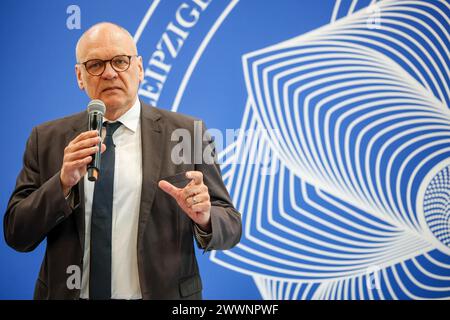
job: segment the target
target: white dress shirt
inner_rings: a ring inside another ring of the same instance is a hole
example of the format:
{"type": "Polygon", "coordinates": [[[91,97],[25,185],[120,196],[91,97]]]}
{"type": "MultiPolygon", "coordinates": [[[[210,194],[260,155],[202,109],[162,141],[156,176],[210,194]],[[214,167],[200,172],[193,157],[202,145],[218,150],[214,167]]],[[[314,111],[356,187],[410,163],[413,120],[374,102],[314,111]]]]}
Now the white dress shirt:
{"type": "MultiPolygon", "coordinates": [[[[114,132],[113,139],[116,146],[115,153],[114,188],[112,218],[112,238],[111,299],[142,299],[139,282],[137,258],[137,235],[142,182],[142,159],[140,114],[141,108],[139,99],[136,97],[135,103],[127,112],[118,119],[123,124],[114,132]]],[[[95,183],[88,181],[87,174],[84,179],[85,213],[85,243],[81,293],[80,298],[89,299],[90,242],[90,233],[93,195],[95,183]]]]}

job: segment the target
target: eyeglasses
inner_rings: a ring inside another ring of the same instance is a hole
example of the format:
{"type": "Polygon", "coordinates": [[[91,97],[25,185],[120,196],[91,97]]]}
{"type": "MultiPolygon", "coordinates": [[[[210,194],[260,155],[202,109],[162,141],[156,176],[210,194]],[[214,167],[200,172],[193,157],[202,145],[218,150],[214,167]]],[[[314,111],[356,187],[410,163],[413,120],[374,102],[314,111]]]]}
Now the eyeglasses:
{"type": "Polygon", "coordinates": [[[83,64],[85,67],[88,73],[94,76],[98,76],[102,75],[106,68],[106,63],[109,62],[112,68],[117,72],[123,72],[129,69],[132,57],[136,57],[138,55],[118,55],[109,60],[93,59],[77,64],[83,64]]]}

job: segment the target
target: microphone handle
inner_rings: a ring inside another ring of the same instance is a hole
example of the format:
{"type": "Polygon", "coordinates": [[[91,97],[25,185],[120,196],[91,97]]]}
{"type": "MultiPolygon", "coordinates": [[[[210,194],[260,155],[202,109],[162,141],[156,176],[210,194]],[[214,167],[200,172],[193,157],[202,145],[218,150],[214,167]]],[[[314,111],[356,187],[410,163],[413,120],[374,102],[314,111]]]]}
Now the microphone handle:
{"type": "MultiPolygon", "coordinates": [[[[92,155],[92,161],[88,164],[87,168],[88,178],[89,181],[97,181],[100,172],[101,160],[101,140],[98,145],[98,151],[92,155]]],[[[89,121],[88,130],[97,130],[100,137],[101,133],[103,121],[103,117],[101,113],[95,112],[91,112],[93,113],[89,113],[89,121]]]]}

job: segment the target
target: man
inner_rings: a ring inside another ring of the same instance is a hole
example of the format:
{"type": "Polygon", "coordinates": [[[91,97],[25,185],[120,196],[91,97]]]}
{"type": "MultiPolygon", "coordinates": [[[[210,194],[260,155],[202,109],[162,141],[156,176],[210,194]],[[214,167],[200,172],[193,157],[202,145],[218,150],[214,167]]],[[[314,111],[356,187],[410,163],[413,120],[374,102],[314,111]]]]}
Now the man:
{"type": "MultiPolygon", "coordinates": [[[[241,217],[232,204],[221,177],[219,167],[215,162],[173,161],[173,150],[179,141],[172,141],[171,136],[175,129],[185,129],[194,137],[194,118],[148,106],[140,102],[137,95],[139,84],[143,77],[143,65],[131,35],[122,27],[109,23],[100,23],[92,27],[81,36],[76,48],[77,63],[75,67],[79,87],[92,99],[100,99],[106,104],[102,149],[102,165],[98,181],[94,183],[86,178],[87,167],[101,140],[96,131],[87,131],[87,113],[83,112],[34,127],[27,143],[23,168],[19,175],[4,218],[4,231],[6,242],[16,250],[26,252],[33,250],[43,239],[47,239],[46,252],[35,287],[34,299],[200,299],[202,286],[194,251],[194,238],[205,251],[215,249],[229,249],[239,242],[241,234],[241,217]],[[80,286],[73,285],[68,278],[78,267],[83,277],[80,286]]],[[[202,146],[204,150],[212,141],[205,141],[202,146]]]]}

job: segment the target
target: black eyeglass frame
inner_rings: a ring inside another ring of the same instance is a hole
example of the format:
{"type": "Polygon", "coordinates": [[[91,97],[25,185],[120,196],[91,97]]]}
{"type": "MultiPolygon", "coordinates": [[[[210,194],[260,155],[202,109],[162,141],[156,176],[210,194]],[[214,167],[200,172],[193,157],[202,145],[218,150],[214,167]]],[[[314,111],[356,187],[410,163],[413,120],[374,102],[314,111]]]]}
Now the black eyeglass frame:
{"type": "Polygon", "coordinates": [[[117,55],[108,60],[96,59],[90,59],[84,62],[78,63],[76,64],[80,65],[84,65],[85,68],[88,73],[93,76],[101,76],[104,72],[106,69],[106,64],[109,62],[112,68],[117,72],[124,72],[128,70],[131,64],[131,58],[133,57],[137,57],[140,55],[117,55]],[[126,69],[122,70],[117,70],[112,63],[112,61],[119,57],[127,57],[128,59],[128,65],[126,69]],[[98,61],[102,63],[103,67],[102,71],[98,74],[94,74],[90,72],[89,71],[87,65],[87,64],[92,61],[98,61]]]}

